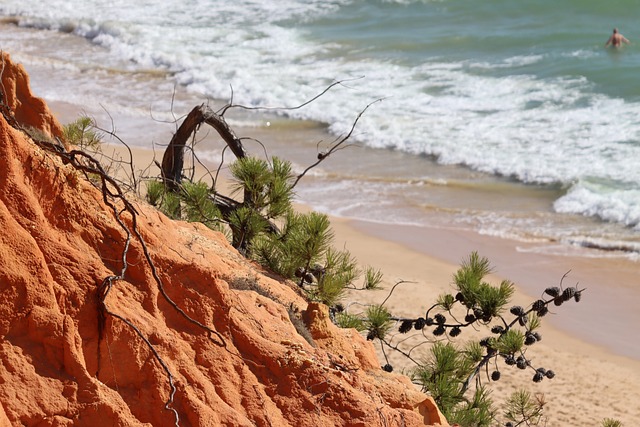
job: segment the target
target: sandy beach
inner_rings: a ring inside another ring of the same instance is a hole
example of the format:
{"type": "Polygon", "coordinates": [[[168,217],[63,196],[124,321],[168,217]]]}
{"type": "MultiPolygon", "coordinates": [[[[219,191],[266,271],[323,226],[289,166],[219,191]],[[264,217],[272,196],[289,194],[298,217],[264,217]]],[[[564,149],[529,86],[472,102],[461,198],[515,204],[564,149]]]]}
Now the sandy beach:
{"type": "MultiPolygon", "coordinates": [[[[555,379],[537,384],[531,382],[530,375],[517,370],[501,368],[502,380],[493,384],[493,395],[497,402],[518,387],[524,387],[532,393],[543,393],[547,403],[545,407],[549,426],[597,426],[604,417],[618,418],[626,426],[637,425],[640,417],[640,361],[616,355],[609,350],[586,342],[558,329],[545,318],[541,331],[543,340],[531,348],[532,359],[538,364],[554,370],[556,375],[555,379]]],[[[386,305],[395,315],[420,316],[440,293],[451,291],[452,277],[458,266],[441,258],[366,234],[362,230],[371,230],[376,227],[371,224],[360,224],[334,218],[332,223],[336,231],[338,247],[343,244],[363,263],[378,266],[385,272],[386,290],[359,293],[352,295],[352,301],[379,303],[388,295],[389,288],[399,281],[409,281],[395,291],[386,305]]],[[[466,253],[464,246],[452,247],[453,237],[444,235],[439,242],[443,253],[466,253]]],[[[534,298],[519,286],[513,302],[524,305],[529,304],[534,298]]],[[[562,306],[557,315],[557,323],[562,324],[570,319],[562,306]]],[[[498,242],[482,237],[483,249],[501,245],[498,242]]],[[[391,354],[390,360],[400,366],[406,365],[404,358],[391,354]]],[[[497,285],[504,278],[499,268],[491,281],[497,285]]],[[[633,326],[629,325],[629,338],[634,337],[633,326]]]]}
{"type": "MultiPolygon", "coordinates": [[[[569,304],[558,309],[555,315],[545,317],[541,331],[543,340],[531,348],[529,355],[536,365],[555,370],[556,378],[538,384],[532,383],[530,374],[501,365],[502,379],[492,384],[492,395],[497,403],[519,386],[544,395],[547,426],[598,426],[603,418],[616,418],[626,426],[637,425],[640,420],[640,362],[636,356],[635,325],[639,325],[637,312],[631,309],[635,303],[633,290],[623,286],[602,288],[592,284],[599,282],[610,284],[612,277],[621,277],[620,283],[625,283],[638,266],[619,260],[554,257],[525,252],[516,242],[452,230],[379,224],[332,217],[336,247],[349,249],[362,266],[371,265],[384,272],[384,290],[350,293],[345,302],[351,312],[363,311],[363,305],[383,302],[393,285],[401,281],[407,282],[399,286],[385,304],[395,316],[420,317],[441,293],[451,291],[452,277],[460,261],[476,250],[490,259],[495,270],[490,282],[498,284],[504,277],[516,283],[517,291],[513,302],[525,306],[538,297],[546,286],[557,285],[564,274],[571,270],[565,285],[580,284],[587,288],[582,302],[569,304]],[[614,340],[607,346],[608,323],[602,312],[616,313],[624,319],[627,337],[631,344],[627,347],[624,341],[614,340]],[[627,308],[616,311],[616,306],[627,308]]],[[[147,168],[152,162],[154,154],[151,150],[133,147],[134,168],[150,176],[158,175],[157,167],[147,168]]],[[[53,103],[52,108],[64,124],[82,111],[76,106],[53,103]]],[[[387,355],[397,371],[408,371],[412,366],[403,356],[387,351],[387,355]]],[[[122,146],[106,145],[103,150],[106,154],[127,157],[122,146]]],[[[162,156],[160,148],[155,154],[157,160],[162,156]]],[[[256,132],[251,129],[242,129],[246,133],[256,132]]],[[[420,358],[420,349],[414,354],[420,358]]]]}

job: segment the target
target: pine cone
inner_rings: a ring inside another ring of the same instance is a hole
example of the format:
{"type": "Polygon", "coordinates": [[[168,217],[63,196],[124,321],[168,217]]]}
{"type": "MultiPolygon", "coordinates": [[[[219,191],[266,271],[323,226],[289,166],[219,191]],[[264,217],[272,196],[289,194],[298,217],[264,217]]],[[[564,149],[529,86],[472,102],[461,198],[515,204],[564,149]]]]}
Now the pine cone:
{"type": "Polygon", "coordinates": [[[552,297],[556,297],[561,294],[561,289],[558,287],[547,287],[544,292],[552,297]]]}
{"type": "Polygon", "coordinates": [[[567,301],[573,298],[577,290],[573,287],[567,287],[563,292],[562,297],[564,301],[567,301]]]}
{"type": "Polygon", "coordinates": [[[535,337],[530,333],[528,333],[525,337],[525,339],[524,344],[528,346],[529,346],[536,343],[537,341],[535,337]]]}
{"type": "Polygon", "coordinates": [[[413,327],[413,320],[403,320],[399,328],[399,332],[404,334],[410,331],[413,327]]]}
{"type": "Polygon", "coordinates": [[[520,316],[524,315],[525,311],[524,310],[521,306],[512,306],[510,310],[511,314],[515,315],[516,316],[520,316]]]}
{"type": "Polygon", "coordinates": [[[433,335],[437,336],[441,336],[442,335],[446,332],[446,328],[444,326],[440,325],[433,330],[433,335]]]}
{"type": "Polygon", "coordinates": [[[544,300],[540,299],[539,299],[532,304],[532,309],[537,312],[541,310],[546,307],[546,304],[544,300]]]}
{"type": "Polygon", "coordinates": [[[574,295],[574,299],[576,302],[580,302],[581,298],[581,291],[576,291],[574,295]]]}

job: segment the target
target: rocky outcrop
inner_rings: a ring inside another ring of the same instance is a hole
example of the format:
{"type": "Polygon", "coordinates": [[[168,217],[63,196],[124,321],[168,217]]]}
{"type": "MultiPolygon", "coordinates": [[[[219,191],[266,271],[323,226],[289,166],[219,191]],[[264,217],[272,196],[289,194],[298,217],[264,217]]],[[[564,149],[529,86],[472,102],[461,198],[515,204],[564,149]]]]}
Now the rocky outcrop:
{"type": "MultiPolygon", "coordinates": [[[[326,306],[308,303],[288,283],[273,278],[238,254],[221,235],[198,224],[174,222],[141,202],[134,202],[136,218],[125,212],[118,223],[114,209],[104,202],[102,193],[70,165],[43,149],[0,116],[0,392],[0,425],[55,426],[171,426],[407,426],[447,424],[430,398],[416,390],[406,377],[381,371],[372,346],[355,331],[338,329],[329,321],[326,306]],[[123,270],[123,250],[135,222],[139,237],[133,233],[127,253],[125,279],[114,281],[103,302],[109,311],[118,315],[105,317],[103,333],[99,334],[98,288],[104,279],[123,270]],[[292,323],[289,312],[300,312],[313,339],[307,342],[292,323]],[[188,320],[169,301],[191,318],[211,329],[214,334],[188,320]]],[[[52,136],[61,136],[61,127],[42,101],[30,95],[27,74],[5,54],[2,75],[4,103],[13,113],[17,122],[52,136]]]]}
{"type": "Polygon", "coordinates": [[[29,77],[25,70],[21,65],[12,63],[9,55],[5,53],[0,53],[0,72],[2,76],[2,97],[0,100],[13,114],[18,123],[25,127],[38,129],[53,137],[62,138],[62,128],[58,122],[49,110],[45,102],[41,99],[32,95],[29,83],[29,77]]]}

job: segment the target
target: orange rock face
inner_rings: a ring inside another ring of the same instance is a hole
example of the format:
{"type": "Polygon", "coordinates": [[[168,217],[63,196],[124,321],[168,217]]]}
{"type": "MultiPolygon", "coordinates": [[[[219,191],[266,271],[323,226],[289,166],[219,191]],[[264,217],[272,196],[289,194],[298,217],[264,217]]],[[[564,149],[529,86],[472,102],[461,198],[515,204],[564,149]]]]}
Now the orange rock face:
{"type": "Polygon", "coordinates": [[[17,121],[25,127],[32,127],[40,130],[53,137],[62,137],[62,127],[51,113],[43,100],[32,95],[29,83],[29,77],[22,65],[18,64],[13,64],[9,55],[3,52],[0,56],[3,88],[3,96],[1,100],[13,113],[17,121]]]}
{"type": "MultiPolygon", "coordinates": [[[[371,345],[353,330],[341,330],[330,323],[325,306],[308,303],[287,283],[272,279],[230,247],[223,236],[197,224],[173,222],[143,203],[135,203],[137,230],[131,215],[124,213],[120,224],[112,207],[104,203],[102,194],[77,171],[45,151],[0,116],[0,390],[0,425],[53,426],[394,426],[447,425],[430,398],[416,390],[406,377],[382,372],[371,345]],[[103,332],[99,334],[98,288],[106,277],[120,274],[126,262],[123,254],[129,231],[131,235],[123,280],[114,280],[104,300],[106,308],[117,316],[106,315],[103,332]],[[306,342],[293,325],[287,310],[291,307],[301,312],[315,343],[306,342]],[[217,333],[212,334],[184,317],[175,307],[217,333]]],[[[19,123],[36,128],[49,135],[61,136],[61,128],[44,103],[30,94],[26,72],[4,55],[3,98],[19,123]]],[[[121,202],[114,201],[117,212],[122,208],[121,202]]]]}

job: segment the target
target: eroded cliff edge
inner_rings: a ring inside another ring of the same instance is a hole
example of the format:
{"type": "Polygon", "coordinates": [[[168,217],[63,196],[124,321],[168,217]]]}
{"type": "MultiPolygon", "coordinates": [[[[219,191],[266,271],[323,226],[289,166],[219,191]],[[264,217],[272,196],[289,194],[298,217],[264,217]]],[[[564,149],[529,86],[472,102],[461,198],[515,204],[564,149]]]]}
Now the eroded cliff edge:
{"type": "Polygon", "coordinates": [[[181,426],[388,426],[447,425],[430,398],[416,390],[407,378],[382,371],[371,344],[353,330],[338,329],[329,321],[325,306],[308,303],[289,286],[240,256],[221,235],[200,225],[171,221],[142,202],[131,201],[136,213],[135,225],[153,263],[148,264],[140,238],[132,232],[124,280],[115,280],[104,302],[108,310],[121,318],[106,315],[103,332],[99,337],[98,289],[106,277],[117,275],[123,268],[123,248],[135,222],[130,213],[121,214],[122,225],[115,216],[122,208],[118,201],[107,199],[116,209],[104,202],[103,193],[70,164],[35,143],[24,131],[28,128],[52,137],[61,137],[61,127],[44,102],[30,94],[27,72],[3,53],[2,84],[3,115],[0,124],[0,425],[59,426],[75,425],[98,426],[176,425],[175,409],[181,426]],[[311,346],[297,331],[289,319],[288,308],[302,312],[316,344],[311,346]],[[212,334],[185,319],[159,290],[159,282],[174,303],[189,316],[219,334],[212,334]],[[168,372],[176,389],[173,397],[168,372]]]}

